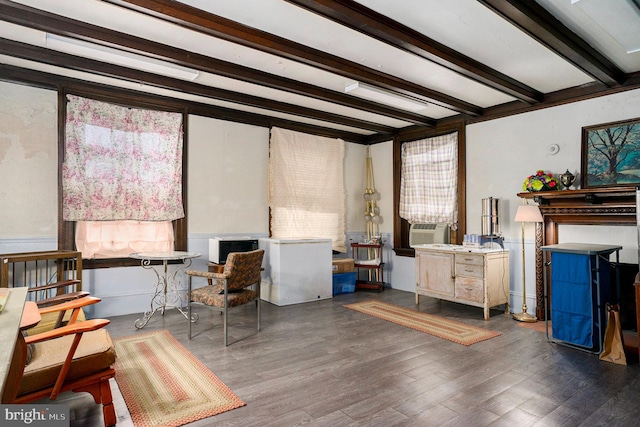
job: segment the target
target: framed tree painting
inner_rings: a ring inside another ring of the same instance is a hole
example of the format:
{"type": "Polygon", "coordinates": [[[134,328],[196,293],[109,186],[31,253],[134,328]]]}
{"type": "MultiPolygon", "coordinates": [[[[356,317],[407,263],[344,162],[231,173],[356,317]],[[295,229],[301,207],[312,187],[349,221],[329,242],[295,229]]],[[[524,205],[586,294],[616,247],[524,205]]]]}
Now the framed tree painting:
{"type": "Polygon", "coordinates": [[[582,128],[582,136],[581,187],[586,188],[619,186],[631,186],[640,184],[640,118],[635,119],[592,126],[582,128]]]}

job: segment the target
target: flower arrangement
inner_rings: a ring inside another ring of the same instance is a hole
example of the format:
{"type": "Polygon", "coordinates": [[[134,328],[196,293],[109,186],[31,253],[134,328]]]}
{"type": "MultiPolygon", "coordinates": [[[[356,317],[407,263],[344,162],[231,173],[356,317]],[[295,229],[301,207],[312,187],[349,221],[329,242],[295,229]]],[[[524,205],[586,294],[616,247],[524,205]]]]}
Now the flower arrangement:
{"type": "Polygon", "coordinates": [[[540,191],[550,191],[559,189],[558,182],[556,178],[550,173],[546,173],[542,170],[538,170],[536,173],[528,177],[524,182],[522,186],[523,190],[531,192],[540,191]]]}

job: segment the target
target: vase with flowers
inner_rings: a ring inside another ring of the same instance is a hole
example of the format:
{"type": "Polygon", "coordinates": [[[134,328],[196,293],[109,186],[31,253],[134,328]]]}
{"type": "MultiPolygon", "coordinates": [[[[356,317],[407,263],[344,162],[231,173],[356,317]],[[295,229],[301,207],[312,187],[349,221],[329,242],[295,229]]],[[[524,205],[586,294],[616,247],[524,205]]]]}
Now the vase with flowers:
{"type": "Polygon", "coordinates": [[[525,191],[533,192],[542,191],[549,191],[558,190],[559,187],[557,179],[550,173],[547,173],[543,170],[537,170],[536,173],[526,178],[521,188],[525,191]]]}

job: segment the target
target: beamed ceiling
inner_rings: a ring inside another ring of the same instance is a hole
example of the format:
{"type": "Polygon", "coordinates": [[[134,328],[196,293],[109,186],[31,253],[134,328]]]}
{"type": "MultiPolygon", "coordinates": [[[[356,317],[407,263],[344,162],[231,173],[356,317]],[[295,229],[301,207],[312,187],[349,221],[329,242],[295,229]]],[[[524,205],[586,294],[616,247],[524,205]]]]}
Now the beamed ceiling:
{"type": "Polygon", "coordinates": [[[191,113],[262,126],[279,126],[368,144],[462,119],[469,124],[640,87],[640,0],[315,0],[81,0],[0,0],[0,79],[48,87],[85,85],[106,94],[114,85],[133,95],[143,92],[161,100],[179,100],[191,113]],[[94,57],[92,51],[68,50],[70,39],[112,48],[193,70],[192,79],[181,77],[175,72],[144,71],[116,56],[109,59],[94,57]],[[416,109],[395,105],[384,99],[367,99],[356,91],[346,93],[345,88],[356,83],[421,103],[416,109]]]}

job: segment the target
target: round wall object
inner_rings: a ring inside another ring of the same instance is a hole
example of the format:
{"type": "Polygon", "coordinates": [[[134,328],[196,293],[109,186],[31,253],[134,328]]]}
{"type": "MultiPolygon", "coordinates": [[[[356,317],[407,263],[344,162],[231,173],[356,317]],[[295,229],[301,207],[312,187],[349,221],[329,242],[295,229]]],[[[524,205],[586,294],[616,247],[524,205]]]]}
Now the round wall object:
{"type": "Polygon", "coordinates": [[[550,155],[554,155],[558,153],[560,149],[559,145],[557,144],[552,144],[547,147],[547,153],[550,155]]]}

